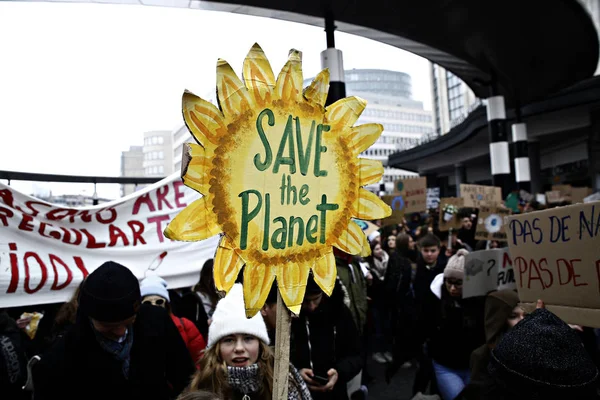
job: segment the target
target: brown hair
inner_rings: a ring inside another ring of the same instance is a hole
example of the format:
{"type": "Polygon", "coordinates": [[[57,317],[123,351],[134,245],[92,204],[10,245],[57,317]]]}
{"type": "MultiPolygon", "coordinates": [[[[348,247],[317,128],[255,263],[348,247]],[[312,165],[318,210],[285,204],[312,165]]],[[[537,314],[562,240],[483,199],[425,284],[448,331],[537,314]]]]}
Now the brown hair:
{"type": "Polygon", "coordinates": [[[220,400],[221,398],[216,394],[209,391],[203,390],[199,390],[201,391],[196,391],[183,393],[176,399],[178,400],[220,400]]]}
{"type": "Polygon", "coordinates": [[[220,299],[219,295],[216,288],[213,274],[214,268],[214,259],[208,259],[204,264],[200,272],[200,278],[198,282],[192,289],[193,291],[202,293],[209,297],[213,309],[215,308],[217,303],[220,299]]]}
{"type": "MultiPolygon", "coordinates": [[[[200,368],[193,376],[190,384],[189,391],[202,390],[208,390],[227,400],[232,399],[232,390],[227,381],[227,366],[225,362],[221,357],[220,342],[205,351],[200,363],[200,368]]],[[[259,395],[259,399],[266,400],[271,400],[273,392],[274,358],[272,351],[266,344],[259,340],[259,356],[257,362],[262,379],[262,383],[259,395]]]]}

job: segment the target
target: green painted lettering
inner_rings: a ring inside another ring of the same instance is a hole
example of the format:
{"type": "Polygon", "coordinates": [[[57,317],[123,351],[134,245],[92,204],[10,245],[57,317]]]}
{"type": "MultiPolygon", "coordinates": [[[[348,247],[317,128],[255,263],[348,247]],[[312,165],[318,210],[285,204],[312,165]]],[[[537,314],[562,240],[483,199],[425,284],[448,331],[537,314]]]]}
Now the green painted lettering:
{"type": "Polygon", "coordinates": [[[294,142],[293,139],[293,123],[292,116],[290,115],[286,124],[275,161],[273,169],[273,173],[279,173],[279,165],[289,165],[290,173],[294,174],[296,170],[294,142]],[[283,154],[287,146],[288,150],[288,157],[284,157],[283,154]]]}
{"type": "Polygon", "coordinates": [[[320,243],[325,245],[326,223],[326,211],[338,210],[339,205],[334,203],[327,204],[327,197],[324,193],[322,196],[322,200],[320,204],[316,206],[317,211],[321,211],[320,220],[320,243]]]}
{"type": "Polygon", "coordinates": [[[265,210],[263,236],[263,240],[262,247],[263,251],[267,251],[269,247],[269,239],[270,223],[269,225],[270,217],[270,194],[268,193],[266,194],[265,195],[265,210]]]}
{"type": "Polygon", "coordinates": [[[296,136],[298,151],[298,156],[300,167],[300,171],[303,176],[307,176],[310,159],[312,145],[316,122],[313,119],[311,126],[308,142],[306,148],[305,152],[302,139],[301,129],[300,118],[296,116],[296,136]]]}
{"type": "Polygon", "coordinates": [[[309,243],[313,244],[316,243],[317,239],[314,235],[317,231],[317,227],[318,217],[317,215],[312,215],[309,219],[307,223],[306,230],[306,237],[309,243]]]}
{"type": "Polygon", "coordinates": [[[256,154],[254,158],[254,165],[259,171],[263,171],[270,167],[272,160],[272,151],[268,140],[262,126],[262,120],[265,115],[268,117],[268,123],[271,127],[275,125],[275,120],[273,112],[269,108],[262,110],[257,118],[256,123],[256,128],[263,145],[265,149],[265,158],[264,162],[260,162],[260,155],[256,154]]]}
{"type": "Polygon", "coordinates": [[[287,231],[287,221],[282,217],[278,217],[273,220],[273,223],[277,222],[281,222],[281,227],[275,230],[271,239],[271,244],[273,248],[278,249],[284,249],[286,245],[287,231]]]}
{"type": "Polygon", "coordinates": [[[288,243],[288,247],[293,247],[294,229],[294,225],[298,225],[298,233],[296,243],[299,246],[303,244],[304,232],[304,222],[302,218],[298,217],[290,216],[289,221],[288,243]]]}
{"type": "Polygon", "coordinates": [[[261,193],[256,190],[250,189],[239,194],[242,200],[241,232],[240,239],[240,249],[245,250],[247,245],[248,227],[249,222],[258,214],[262,205],[262,197],[261,193]],[[257,204],[255,208],[249,213],[249,194],[254,194],[257,198],[257,204]]]}
{"type": "Polygon", "coordinates": [[[330,131],[330,126],[328,125],[319,124],[317,128],[316,141],[316,147],[314,167],[314,173],[315,177],[323,176],[323,177],[327,176],[327,171],[320,169],[321,153],[325,153],[327,151],[327,147],[321,145],[322,133],[330,131]]]}
{"type": "Polygon", "coordinates": [[[285,198],[286,182],[286,174],[283,174],[282,177],[280,189],[281,193],[281,205],[284,205],[285,198]]]}
{"type": "Polygon", "coordinates": [[[306,198],[307,194],[308,196],[309,188],[307,184],[304,184],[300,189],[299,200],[302,205],[305,205],[309,203],[310,202],[310,198],[306,198]]]}

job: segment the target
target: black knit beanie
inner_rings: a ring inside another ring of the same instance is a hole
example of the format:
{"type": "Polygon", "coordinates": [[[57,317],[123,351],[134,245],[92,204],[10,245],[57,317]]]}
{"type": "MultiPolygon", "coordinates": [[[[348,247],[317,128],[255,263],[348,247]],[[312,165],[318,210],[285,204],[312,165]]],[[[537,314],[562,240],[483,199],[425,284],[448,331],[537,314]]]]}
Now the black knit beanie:
{"type": "Polygon", "coordinates": [[[86,279],[81,291],[79,298],[79,310],[82,314],[99,321],[104,322],[116,322],[125,320],[135,315],[139,309],[141,298],[139,283],[137,279],[129,269],[113,261],[107,261],[89,275],[86,279]]]}
{"type": "Polygon", "coordinates": [[[570,327],[548,310],[544,309],[537,309],[508,332],[492,352],[489,370],[498,387],[516,391],[524,398],[534,399],[551,398],[559,394],[565,398],[583,398],[588,392],[593,393],[598,374],[598,370],[586,351],[579,337],[570,327]]]}

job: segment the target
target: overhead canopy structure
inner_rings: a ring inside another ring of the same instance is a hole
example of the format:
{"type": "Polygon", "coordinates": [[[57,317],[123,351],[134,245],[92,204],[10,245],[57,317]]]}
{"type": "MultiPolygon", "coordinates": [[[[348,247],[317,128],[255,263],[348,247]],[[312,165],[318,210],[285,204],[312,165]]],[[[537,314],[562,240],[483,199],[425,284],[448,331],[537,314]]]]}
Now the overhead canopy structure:
{"type": "Polygon", "coordinates": [[[488,97],[491,83],[496,82],[499,95],[504,95],[507,107],[528,104],[592,76],[597,67],[599,48],[598,36],[590,17],[577,0],[504,0],[500,1],[460,0],[423,0],[417,1],[395,0],[312,0],[292,1],[270,0],[231,0],[221,1],[185,0],[99,0],[91,2],[135,4],[179,7],[229,12],[280,19],[322,27],[327,13],[333,17],[339,30],[375,40],[412,52],[444,67],[463,80],[481,98],[488,97]]]}

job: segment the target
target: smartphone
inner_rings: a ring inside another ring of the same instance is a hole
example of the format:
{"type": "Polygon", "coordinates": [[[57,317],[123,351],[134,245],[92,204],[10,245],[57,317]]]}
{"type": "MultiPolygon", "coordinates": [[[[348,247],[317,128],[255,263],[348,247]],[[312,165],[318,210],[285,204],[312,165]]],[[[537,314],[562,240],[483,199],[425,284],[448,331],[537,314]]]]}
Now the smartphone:
{"type": "Polygon", "coordinates": [[[312,378],[312,380],[316,382],[320,385],[326,385],[329,381],[329,379],[328,378],[316,375],[315,374],[312,378]]]}

